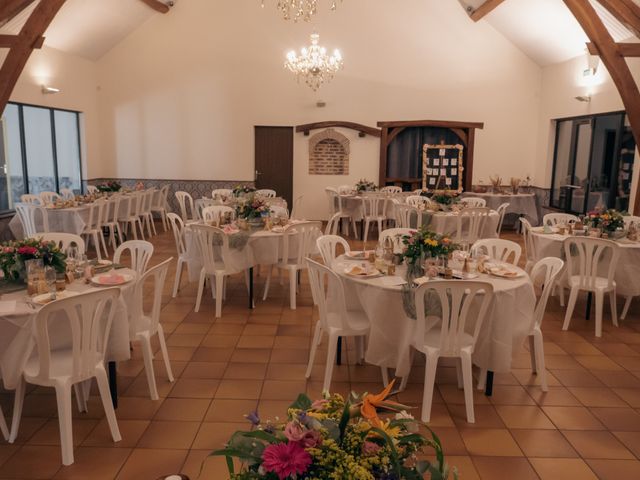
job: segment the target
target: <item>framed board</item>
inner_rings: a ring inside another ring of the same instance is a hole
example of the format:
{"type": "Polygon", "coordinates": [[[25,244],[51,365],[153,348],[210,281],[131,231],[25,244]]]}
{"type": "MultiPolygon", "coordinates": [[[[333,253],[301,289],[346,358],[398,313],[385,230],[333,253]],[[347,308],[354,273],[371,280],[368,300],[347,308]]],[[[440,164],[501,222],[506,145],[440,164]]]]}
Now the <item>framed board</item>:
{"type": "Polygon", "coordinates": [[[436,144],[423,144],[423,161],[422,189],[431,192],[449,192],[462,193],[464,185],[463,178],[464,167],[463,162],[463,154],[464,146],[459,144],[454,145],[436,144]]]}

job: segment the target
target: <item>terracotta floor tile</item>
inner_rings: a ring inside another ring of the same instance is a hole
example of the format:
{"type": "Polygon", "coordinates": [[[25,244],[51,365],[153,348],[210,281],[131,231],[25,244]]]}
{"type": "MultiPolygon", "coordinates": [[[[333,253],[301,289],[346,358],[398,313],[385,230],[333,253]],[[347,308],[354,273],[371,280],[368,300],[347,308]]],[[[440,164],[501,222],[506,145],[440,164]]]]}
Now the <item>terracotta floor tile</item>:
{"type": "Polygon", "coordinates": [[[241,363],[268,363],[272,355],[272,351],[267,348],[247,348],[245,349],[236,349],[230,358],[230,362],[241,363]]]}
{"type": "Polygon", "coordinates": [[[548,392],[543,392],[540,387],[534,386],[532,387],[527,387],[527,391],[537,404],[541,406],[582,406],[581,402],[565,387],[551,387],[550,385],[548,392]]]}
{"type": "Polygon", "coordinates": [[[93,480],[110,480],[116,477],[119,471],[131,453],[131,449],[120,448],[116,449],[112,448],[81,447],[74,450],[74,464],[69,466],[63,466],[53,478],[57,480],[84,480],[89,478],[93,480]]]}
{"type": "Polygon", "coordinates": [[[247,431],[247,422],[241,423],[222,423],[204,422],[201,425],[192,447],[194,449],[205,449],[212,450],[222,448],[229,439],[233,433],[239,430],[247,431]]]}
{"type": "Polygon", "coordinates": [[[192,479],[224,479],[228,478],[228,472],[225,457],[215,457],[211,456],[211,450],[190,450],[186,460],[180,472],[192,479]]]}
{"type": "MultiPolygon", "coordinates": [[[[294,400],[300,394],[306,392],[306,381],[302,380],[294,380],[290,381],[284,380],[265,380],[260,397],[260,398],[268,400],[294,400]]],[[[354,391],[362,391],[355,386],[354,387],[354,391]]]]}
{"type": "Polygon", "coordinates": [[[640,478],[640,461],[636,460],[587,460],[587,462],[591,468],[598,476],[600,480],[612,480],[625,479],[640,478]]]}
{"type": "Polygon", "coordinates": [[[610,371],[619,371],[623,368],[617,363],[609,358],[605,356],[594,356],[590,355],[588,356],[575,356],[576,361],[586,368],[591,371],[599,370],[610,371]]]}
{"type": "Polygon", "coordinates": [[[640,435],[636,432],[613,432],[614,435],[631,451],[636,455],[636,457],[640,458],[640,435]]]}
{"type": "Polygon", "coordinates": [[[147,420],[126,420],[118,417],[118,426],[123,440],[114,444],[106,419],[101,420],[96,427],[85,439],[82,443],[83,446],[102,447],[111,447],[126,448],[135,447],[138,441],[151,422],[147,420]]]}
{"type": "Polygon", "coordinates": [[[566,387],[596,387],[603,386],[603,383],[591,373],[586,370],[552,370],[553,375],[566,387]]]}
{"type": "Polygon", "coordinates": [[[240,337],[236,348],[244,348],[249,349],[253,348],[264,349],[269,349],[274,346],[275,336],[250,335],[244,335],[240,337]]]}
{"type": "Polygon", "coordinates": [[[596,348],[603,353],[610,356],[637,356],[639,353],[629,346],[623,343],[599,343],[596,348]]]}
{"type": "Polygon", "coordinates": [[[450,468],[454,467],[458,470],[459,479],[470,480],[481,480],[476,468],[471,457],[465,456],[451,455],[447,455],[446,461],[450,468]]]}
{"type": "Polygon", "coordinates": [[[494,386],[493,395],[489,399],[492,404],[497,405],[535,405],[535,402],[524,387],[518,385],[516,386],[494,386]]]}
{"type": "Polygon", "coordinates": [[[143,448],[182,449],[189,449],[192,444],[200,425],[200,422],[166,421],[153,420],[150,424],[138,443],[138,447],[143,448]]]}
{"type": "Polygon", "coordinates": [[[590,408],[591,412],[611,431],[633,431],[640,432],[640,413],[630,408],[590,408]]]}
{"type": "MultiPolygon", "coordinates": [[[[305,378],[306,365],[302,364],[284,364],[270,363],[267,368],[266,379],[275,380],[299,380],[305,378]]],[[[334,369],[332,378],[338,381],[348,381],[348,366],[335,366],[334,369]]],[[[313,369],[311,378],[315,380],[323,380],[324,368],[318,366],[313,369]],[[319,375],[315,375],[313,374],[319,371],[319,375]]]]}
{"type": "MultiPolygon", "coordinates": [[[[439,427],[436,429],[432,427],[440,440],[444,451],[449,453],[446,455],[467,455],[467,449],[458,429],[449,427],[439,427]]],[[[426,435],[426,432],[422,433],[426,435]]]]}
{"type": "Polygon", "coordinates": [[[197,348],[190,359],[191,360],[197,362],[228,362],[233,354],[235,349],[231,348],[218,348],[202,347],[197,348]]]}
{"type": "Polygon", "coordinates": [[[640,408],[640,388],[614,388],[613,390],[617,395],[628,403],[632,407],[636,408],[640,408]]]}
{"type": "Polygon", "coordinates": [[[167,346],[188,347],[195,347],[199,346],[203,339],[202,335],[198,334],[184,334],[174,333],[166,340],[167,346]]]}
{"type": "Polygon", "coordinates": [[[200,346],[204,347],[213,348],[234,348],[237,346],[240,336],[238,335],[225,335],[211,334],[201,338],[201,342],[200,346]]]}
{"type": "Polygon", "coordinates": [[[291,400],[268,400],[260,399],[258,407],[258,414],[263,421],[267,420],[276,421],[282,421],[286,418],[289,405],[291,405],[291,400]]]}
{"type": "Polygon", "coordinates": [[[629,372],[625,371],[594,371],[593,374],[598,377],[603,384],[609,387],[634,388],[640,389],[640,379],[629,372]]]}
{"type": "Polygon", "coordinates": [[[188,450],[170,450],[166,449],[162,450],[152,449],[134,449],[116,478],[119,480],[130,480],[153,479],[179,471],[187,456],[188,450]]]}
{"type": "Polygon", "coordinates": [[[607,388],[597,387],[569,387],[569,391],[584,405],[590,407],[625,407],[629,405],[623,400],[611,390],[607,388]]]}
{"type": "Polygon", "coordinates": [[[496,408],[497,414],[501,417],[507,428],[512,429],[555,429],[554,425],[539,407],[535,406],[511,405],[498,405],[496,408]]]}
{"type": "Polygon", "coordinates": [[[235,380],[227,379],[221,381],[215,396],[216,399],[258,399],[262,388],[262,380],[235,380]]]}
{"type": "Polygon", "coordinates": [[[153,420],[170,421],[194,421],[198,422],[203,420],[212,400],[206,399],[182,398],[169,398],[164,401],[153,420]]]}
{"type": "Polygon", "coordinates": [[[485,405],[474,406],[475,419],[475,423],[470,425],[467,421],[466,410],[464,405],[455,405],[447,404],[447,407],[454,422],[459,428],[505,428],[504,423],[493,406],[485,405]]]}
{"type": "Polygon", "coordinates": [[[522,452],[508,430],[504,429],[465,428],[461,428],[460,433],[470,456],[523,456],[522,452]]]}
{"type": "MultiPolygon", "coordinates": [[[[270,360],[271,363],[292,363],[307,364],[309,357],[309,351],[302,349],[286,349],[282,348],[273,350],[270,360]]],[[[315,359],[324,361],[326,354],[321,356],[319,351],[315,359]]]]}
{"type": "Polygon", "coordinates": [[[61,467],[62,465],[61,451],[59,446],[35,446],[27,445],[19,449],[0,469],[0,477],[5,478],[44,479],[52,478],[61,467]]]}
{"type": "Polygon", "coordinates": [[[193,378],[216,379],[221,379],[228,363],[222,362],[189,362],[182,373],[180,378],[193,378]]]}
{"type": "Polygon", "coordinates": [[[548,416],[558,429],[567,430],[603,430],[605,428],[597,418],[585,407],[572,407],[550,406],[543,407],[544,413],[548,416]]]}
{"type": "Polygon", "coordinates": [[[266,375],[267,365],[266,363],[229,363],[225,372],[223,378],[228,379],[241,379],[260,380],[264,379],[266,375]]]}
{"type": "Polygon", "coordinates": [[[215,393],[220,381],[215,379],[190,379],[183,378],[176,380],[175,385],[169,396],[175,398],[192,398],[211,399],[215,393]]]}
{"type": "Polygon", "coordinates": [[[597,459],[633,459],[634,457],[632,453],[608,431],[562,431],[567,439],[580,455],[582,458],[597,459]]]}
{"type": "Polygon", "coordinates": [[[585,462],[583,459],[542,458],[529,458],[530,462],[533,466],[541,480],[577,479],[584,480],[598,480],[597,477],[585,462]]]}
{"type": "Polygon", "coordinates": [[[508,457],[473,457],[473,462],[482,480],[492,480],[500,478],[508,479],[529,480],[538,480],[538,477],[531,465],[526,458],[508,457]]]}
{"type": "MultiPolygon", "coordinates": [[[[206,413],[204,421],[209,422],[233,422],[237,423],[245,421],[245,415],[255,411],[258,403],[257,400],[241,400],[235,399],[231,400],[221,399],[214,399],[211,403],[206,413]]],[[[262,412],[258,409],[259,414],[262,415],[262,412]]],[[[247,421],[247,427],[250,425],[247,421]]]]}
{"type": "MultiPolygon", "coordinates": [[[[60,445],[60,432],[58,419],[54,418],[47,421],[26,443],[30,445],[60,445]]],[[[99,420],[88,420],[74,419],[72,423],[73,439],[74,446],[80,445],[82,442],[96,426],[99,420]]]]}
{"type": "Polygon", "coordinates": [[[567,441],[560,431],[554,430],[536,430],[522,429],[520,430],[512,430],[511,432],[519,446],[527,457],[558,457],[563,458],[578,457],[577,453],[567,441]]]}

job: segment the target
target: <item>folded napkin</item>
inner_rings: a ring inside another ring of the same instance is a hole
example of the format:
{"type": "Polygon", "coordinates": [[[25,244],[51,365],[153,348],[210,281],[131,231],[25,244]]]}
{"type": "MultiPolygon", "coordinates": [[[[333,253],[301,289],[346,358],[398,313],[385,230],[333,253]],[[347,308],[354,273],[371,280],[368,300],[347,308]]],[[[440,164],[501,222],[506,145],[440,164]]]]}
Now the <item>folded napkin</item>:
{"type": "Polygon", "coordinates": [[[14,299],[10,301],[0,301],[0,315],[6,315],[14,313],[16,311],[16,307],[17,303],[14,299]]]}
{"type": "Polygon", "coordinates": [[[229,225],[225,225],[223,228],[224,233],[227,234],[232,234],[237,233],[239,232],[239,228],[229,225]]]}

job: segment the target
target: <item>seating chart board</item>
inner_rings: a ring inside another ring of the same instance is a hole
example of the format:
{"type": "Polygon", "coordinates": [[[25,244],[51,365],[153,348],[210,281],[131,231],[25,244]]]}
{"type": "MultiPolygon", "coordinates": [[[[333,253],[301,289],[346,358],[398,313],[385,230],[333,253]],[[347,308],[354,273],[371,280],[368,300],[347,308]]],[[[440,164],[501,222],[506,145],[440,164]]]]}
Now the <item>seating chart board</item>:
{"type": "Polygon", "coordinates": [[[454,145],[436,144],[423,144],[423,160],[422,164],[423,168],[422,189],[431,192],[452,192],[461,193],[463,190],[463,173],[464,169],[463,160],[463,145],[458,144],[454,145]]]}

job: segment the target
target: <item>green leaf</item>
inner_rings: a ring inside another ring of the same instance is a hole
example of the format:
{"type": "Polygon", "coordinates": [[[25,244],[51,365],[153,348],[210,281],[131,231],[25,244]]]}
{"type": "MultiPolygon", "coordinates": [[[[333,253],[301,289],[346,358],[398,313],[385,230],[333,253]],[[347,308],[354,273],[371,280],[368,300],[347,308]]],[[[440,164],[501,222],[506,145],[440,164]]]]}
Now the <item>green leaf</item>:
{"type": "Polygon", "coordinates": [[[289,408],[294,409],[304,410],[305,411],[310,409],[312,405],[312,401],[311,400],[307,395],[303,394],[299,394],[297,398],[289,407],[289,408]]]}
{"type": "Polygon", "coordinates": [[[372,427],[370,431],[375,432],[384,439],[387,445],[390,449],[392,460],[394,464],[396,472],[401,479],[402,477],[402,468],[399,459],[398,454],[392,439],[388,436],[386,432],[381,429],[376,427],[372,427]]]}
{"type": "Polygon", "coordinates": [[[350,419],[350,406],[349,402],[346,402],[343,410],[339,425],[339,433],[340,443],[343,440],[345,431],[350,419]]]}

